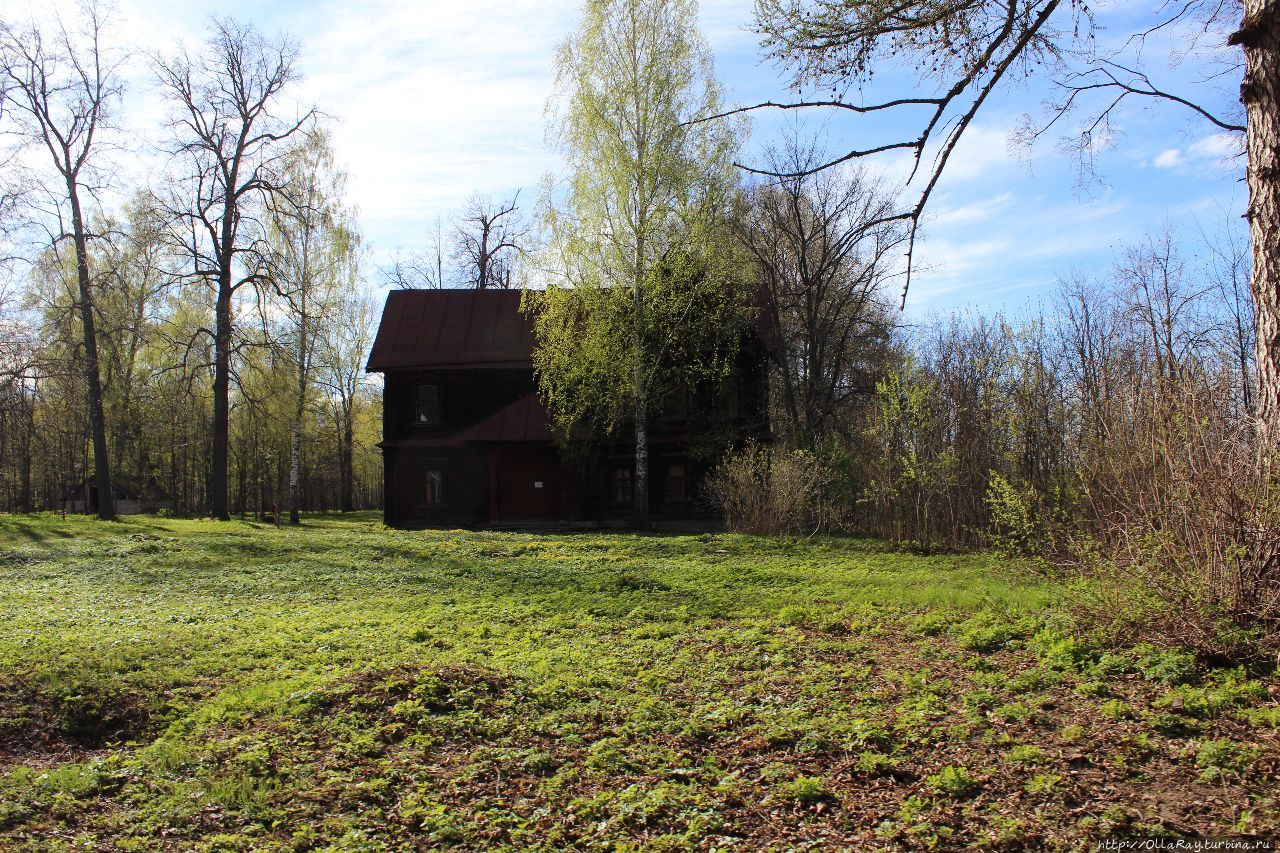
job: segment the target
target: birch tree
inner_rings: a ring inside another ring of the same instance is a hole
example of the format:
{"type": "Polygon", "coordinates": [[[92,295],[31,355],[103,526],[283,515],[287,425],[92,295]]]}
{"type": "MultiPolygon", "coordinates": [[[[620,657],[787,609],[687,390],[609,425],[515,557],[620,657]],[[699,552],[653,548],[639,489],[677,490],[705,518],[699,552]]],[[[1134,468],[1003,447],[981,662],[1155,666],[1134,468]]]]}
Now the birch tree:
{"type": "Polygon", "coordinates": [[[695,0],[586,0],[580,24],[557,54],[557,93],[550,106],[552,136],[557,140],[569,168],[564,203],[547,212],[549,289],[526,300],[535,314],[541,344],[534,358],[543,393],[556,417],[572,421],[580,410],[565,392],[587,373],[618,380],[593,383],[605,399],[594,400],[605,410],[625,404],[634,427],[633,524],[642,529],[649,527],[648,422],[663,356],[691,332],[690,323],[719,284],[727,284],[726,263],[713,232],[723,220],[733,183],[732,160],[739,128],[728,124],[689,124],[690,119],[719,110],[720,96],[709,51],[699,33],[695,0]]]}
{"type": "Polygon", "coordinates": [[[368,294],[357,290],[350,290],[339,298],[341,322],[328,323],[320,333],[317,344],[318,383],[326,399],[328,414],[334,426],[340,476],[339,509],[344,513],[355,508],[355,475],[356,421],[362,402],[370,397],[371,389],[364,365],[373,341],[378,319],[378,307],[368,294]]]}
{"type": "Polygon", "coordinates": [[[304,418],[312,384],[312,374],[316,336],[325,325],[347,322],[335,313],[344,292],[354,288],[356,266],[353,259],[359,243],[354,227],[341,204],[346,175],[336,169],[328,133],[321,131],[310,133],[294,150],[284,170],[286,191],[272,199],[269,209],[271,248],[269,259],[273,281],[286,301],[294,324],[293,345],[296,385],[290,432],[290,460],[287,498],[290,524],[300,522],[301,453],[304,418]]]}

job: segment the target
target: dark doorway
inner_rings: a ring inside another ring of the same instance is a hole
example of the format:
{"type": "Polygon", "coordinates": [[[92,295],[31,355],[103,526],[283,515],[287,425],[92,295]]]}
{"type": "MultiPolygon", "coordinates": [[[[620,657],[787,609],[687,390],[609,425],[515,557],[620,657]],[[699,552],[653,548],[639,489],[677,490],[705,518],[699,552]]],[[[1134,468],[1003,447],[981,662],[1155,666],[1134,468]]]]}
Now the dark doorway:
{"type": "Polygon", "coordinates": [[[545,448],[531,447],[527,448],[509,448],[502,451],[499,457],[497,475],[497,520],[505,521],[520,520],[557,520],[560,515],[560,472],[558,460],[552,451],[545,448]]]}

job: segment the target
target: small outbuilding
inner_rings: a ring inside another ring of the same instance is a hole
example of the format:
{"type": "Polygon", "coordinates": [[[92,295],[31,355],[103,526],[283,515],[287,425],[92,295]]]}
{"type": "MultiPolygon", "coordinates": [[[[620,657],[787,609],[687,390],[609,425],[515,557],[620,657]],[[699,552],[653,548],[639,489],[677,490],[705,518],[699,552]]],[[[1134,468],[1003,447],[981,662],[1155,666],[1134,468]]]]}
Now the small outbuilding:
{"type": "MultiPolygon", "coordinates": [[[[112,489],[115,500],[115,512],[120,515],[139,514],[173,509],[176,503],[156,483],[141,483],[118,475],[112,479],[112,489]]],[[[91,477],[76,484],[65,501],[66,511],[76,513],[96,513],[99,508],[99,492],[96,479],[91,477]]]]}

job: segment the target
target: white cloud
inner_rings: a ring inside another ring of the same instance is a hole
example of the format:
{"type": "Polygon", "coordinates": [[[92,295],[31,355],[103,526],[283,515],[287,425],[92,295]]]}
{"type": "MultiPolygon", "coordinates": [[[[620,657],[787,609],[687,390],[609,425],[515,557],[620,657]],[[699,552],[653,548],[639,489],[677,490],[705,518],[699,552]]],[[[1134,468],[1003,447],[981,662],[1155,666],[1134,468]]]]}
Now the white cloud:
{"type": "Polygon", "coordinates": [[[1198,140],[1188,148],[1188,153],[1199,158],[1223,160],[1237,156],[1243,152],[1243,134],[1217,133],[1198,140]]]}
{"type": "Polygon", "coordinates": [[[1161,152],[1152,159],[1149,165],[1159,169],[1174,170],[1194,170],[1205,173],[1219,172],[1224,168],[1236,168],[1236,160],[1243,152],[1243,137],[1237,134],[1227,133],[1216,133],[1201,138],[1193,142],[1184,149],[1170,148],[1161,152]]]}
{"type": "Polygon", "coordinates": [[[1039,194],[1007,192],[990,198],[988,203],[963,206],[972,209],[969,215],[936,218],[927,224],[926,238],[917,249],[918,270],[909,304],[913,313],[926,312],[966,297],[967,301],[1008,302],[1009,297],[1040,291],[1052,283],[1056,274],[1083,258],[1095,263],[1123,240],[1136,237],[1134,215],[1127,202],[1117,198],[1090,204],[1071,201],[1054,201],[1039,194]]]}

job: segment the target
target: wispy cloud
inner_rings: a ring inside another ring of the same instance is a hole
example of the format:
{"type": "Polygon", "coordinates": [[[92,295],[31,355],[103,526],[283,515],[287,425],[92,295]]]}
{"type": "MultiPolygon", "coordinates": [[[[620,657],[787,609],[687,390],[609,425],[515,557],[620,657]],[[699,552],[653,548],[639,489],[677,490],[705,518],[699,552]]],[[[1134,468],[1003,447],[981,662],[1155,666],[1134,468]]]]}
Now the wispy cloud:
{"type": "Polygon", "coordinates": [[[1171,170],[1193,170],[1201,172],[1220,172],[1235,169],[1239,158],[1243,152],[1243,136],[1239,134],[1223,133],[1214,133],[1197,139],[1183,148],[1175,147],[1165,149],[1152,158],[1149,165],[1158,169],[1171,170]]]}

